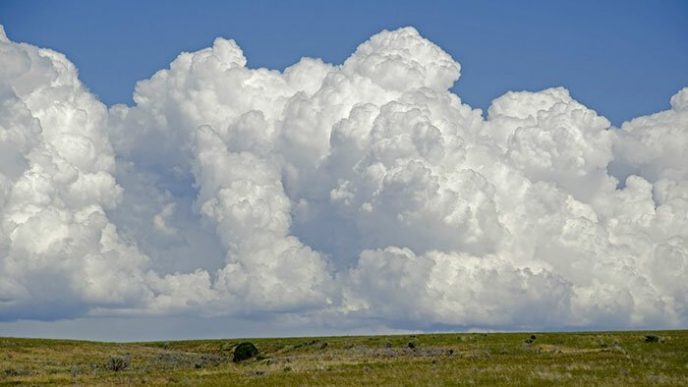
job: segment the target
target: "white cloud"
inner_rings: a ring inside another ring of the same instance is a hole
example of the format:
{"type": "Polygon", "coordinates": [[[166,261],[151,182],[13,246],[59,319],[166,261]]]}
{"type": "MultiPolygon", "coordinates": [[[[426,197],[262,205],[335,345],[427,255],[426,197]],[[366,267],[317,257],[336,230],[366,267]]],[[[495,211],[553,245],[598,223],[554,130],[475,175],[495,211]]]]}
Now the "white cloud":
{"type": "Polygon", "coordinates": [[[377,33],[340,66],[305,58],[282,72],[247,68],[244,54],[234,41],[217,38],[211,48],[181,55],[166,69],[137,84],[133,108],[120,105],[107,109],[78,82],[76,68],[61,54],[0,38],[0,319],[128,315],[280,316],[304,324],[353,328],[367,324],[430,329],[437,325],[485,328],[620,327],[678,327],[688,323],[688,199],[688,170],[681,154],[688,146],[688,88],[671,97],[672,109],[625,123],[620,129],[611,127],[608,120],[571,98],[567,90],[559,87],[536,92],[510,92],[494,100],[485,117],[447,90],[460,76],[460,64],[412,28],[377,33]]]}
{"type": "Polygon", "coordinates": [[[1,61],[8,64],[0,81],[2,88],[0,141],[3,157],[1,179],[3,188],[0,200],[0,277],[3,283],[0,310],[3,320],[21,317],[50,318],[81,312],[97,305],[117,307],[145,300],[150,295],[141,274],[146,264],[146,257],[118,237],[116,228],[107,218],[106,211],[117,206],[122,190],[113,177],[115,156],[106,132],[108,110],[81,86],[74,66],[62,55],[53,51],[12,43],[0,38],[1,61]]]}

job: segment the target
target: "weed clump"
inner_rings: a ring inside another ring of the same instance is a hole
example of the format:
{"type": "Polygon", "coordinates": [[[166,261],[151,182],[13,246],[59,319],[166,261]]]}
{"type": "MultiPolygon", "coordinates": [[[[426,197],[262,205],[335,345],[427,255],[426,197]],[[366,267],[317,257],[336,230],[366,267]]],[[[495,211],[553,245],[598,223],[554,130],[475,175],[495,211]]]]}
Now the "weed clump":
{"type": "Polygon", "coordinates": [[[11,368],[8,368],[4,369],[3,374],[8,377],[23,376],[29,375],[30,374],[28,371],[20,369],[11,368]]]}
{"type": "Polygon", "coordinates": [[[660,342],[660,340],[659,336],[653,335],[646,335],[644,341],[647,343],[656,343],[660,342]]]}
{"type": "Polygon", "coordinates": [[[527,344],[531,344],[535,342],[536,338],[536,336],[535,335],[531,335],[530,337],[525,340],[526,345],[527,344]]]}
{"type": "Polygon", "coordinates": [[[225,354],[232,351],[236,346],[236,345],[230,342],[226,342],[221,344],[219,351],[222,353],[226,353],[225,354]]]}
{"type": "Polygon", "coordinates": [[[116,372],[122,371],[128,368],[130,364],[129,356],[111,356],[105,365],[106,369],[116,372]]]}

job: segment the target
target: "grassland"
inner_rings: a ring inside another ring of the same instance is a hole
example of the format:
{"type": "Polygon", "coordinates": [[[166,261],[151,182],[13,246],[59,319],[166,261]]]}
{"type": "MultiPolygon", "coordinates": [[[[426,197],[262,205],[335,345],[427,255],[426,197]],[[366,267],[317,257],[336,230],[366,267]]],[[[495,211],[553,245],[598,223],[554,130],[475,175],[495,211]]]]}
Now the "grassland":
{"type": "Polygon", "coordinates": [[[225,385],[431,385],[483,384],[552,385],[688,385],[688,331],[660,331],[654,332],[534,333],[440,334],[384,336],[289,338],[119,343],[34,339],[0,338],[0,384],[122,384],[145,385],[158,384],[225,385]],[[260,351],[260,356],[238,363],[232,362],[232,349],[236,343],[245,341],[253,342],[260,351]],[[127,368],[117,371],[109,370],[111,359],[126,359],[127,368]],[[657,336],[656,342],[648,342],[646,335],[657,336]]]}

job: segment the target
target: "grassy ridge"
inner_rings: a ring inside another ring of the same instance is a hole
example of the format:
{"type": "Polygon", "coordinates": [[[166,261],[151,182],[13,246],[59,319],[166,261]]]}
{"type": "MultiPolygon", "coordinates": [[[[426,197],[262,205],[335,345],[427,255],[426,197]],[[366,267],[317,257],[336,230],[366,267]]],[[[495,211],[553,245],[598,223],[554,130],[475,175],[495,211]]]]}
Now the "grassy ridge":
{"type": "Polygon", "coordinates": [[[382,384],[395,385],[500,384],[531,384],[688,385],[688,331],[660,331],[654,332],[436,334],[387,336],[280,338],[241,340],[208,340],[132,343],[108,343],[59,340],[0,338],[0,384],[30,383],[85,384],[164,384],[171,383],[216,385],[220,384],[301,385],[307,384],[340,385],[382,384]],[[258,357],[236,364],[230,360],[233,345],[244,341],[253,342],[261,352],[258,357]],[[128,365],[124,370],[114,371],[107,368],[112,358],[125,358],[128,365]],[[659,342],[646,342],[646,335],[656,335],[659,342]]]}

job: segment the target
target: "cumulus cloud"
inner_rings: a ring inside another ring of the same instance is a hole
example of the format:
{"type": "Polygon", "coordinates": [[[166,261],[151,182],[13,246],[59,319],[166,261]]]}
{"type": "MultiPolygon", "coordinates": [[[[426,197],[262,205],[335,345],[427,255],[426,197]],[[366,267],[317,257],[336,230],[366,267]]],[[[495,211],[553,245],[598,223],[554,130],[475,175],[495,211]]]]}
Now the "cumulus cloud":
{"type": "Polygon", "coordinates": [[[400,328],[430,328],[437,326],[493,328],[614,327],[679,327],[688,322],[688,169],[681,154],[688,146],[688,87],[671,98],[671,109],[612,127],[607,119],[573,99],[565,88],[508,93],[496,99],[484,115],[447,90],[460,78],[460,64],[411,27],[377,34],[364,43],[340,66],[307,57],[283,71],[251,68],[236,41],[217,38],[210,48],[179,55],[169,66],[136,86],[133,106],[104,106],[79,82],[76,68],[60,53],[0,39],[0,319],[81,317],[86,316],[191,314],[301,319],[306,324],[353,327],[371,324],[400,328]]]}
{"type": "Polygon", "coordinates": [[[3,156],[0,166],[0,279],[0,307],[2,319],[21,317],[54,317],[61,314],[83,313],[95,305],[116,306],[137,303],[146,296],[146,287],[141,275],[147,258],[117,236],[116,226],[108,220],[106,211],[117,206],[122,190],[114,178],[115,156],[106,132],[108,112],[106,108],[84,89],[78,80],[75,67],[61,54],[27,45],[10,43],[4,36],[0,41],[2,65],[0,116],[0,147],[3,156]]]}

